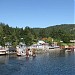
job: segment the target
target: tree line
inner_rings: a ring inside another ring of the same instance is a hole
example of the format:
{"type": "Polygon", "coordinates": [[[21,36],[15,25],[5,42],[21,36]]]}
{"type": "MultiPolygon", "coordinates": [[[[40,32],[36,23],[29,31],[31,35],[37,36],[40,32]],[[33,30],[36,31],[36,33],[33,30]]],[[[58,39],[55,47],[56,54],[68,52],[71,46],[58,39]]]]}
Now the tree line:
{"type": "Polygon", "coordinates": [[[51,43],[52,41],[53,38],[55,40],[53,41],[59,42],[61,40],[66,43],[70,42],[70,40],[74,40],[75,38],[75,24],[65,24],[53,26],[48,27],[44,28],[31,28],[27,26],[24,28],[20,28],[16,27],[16,28],[11,27],[10,28],[8,24],[0,23],[0,45],[4,46],[6,42],[8,42],[13,43],[11,44],[15,47],[18,43],[19,45],[19,42],[24,42],[27,46],[28,44],[28,46],[33,44],[37,42],[39,40],[44,40],[46,42],[51,43]]]}

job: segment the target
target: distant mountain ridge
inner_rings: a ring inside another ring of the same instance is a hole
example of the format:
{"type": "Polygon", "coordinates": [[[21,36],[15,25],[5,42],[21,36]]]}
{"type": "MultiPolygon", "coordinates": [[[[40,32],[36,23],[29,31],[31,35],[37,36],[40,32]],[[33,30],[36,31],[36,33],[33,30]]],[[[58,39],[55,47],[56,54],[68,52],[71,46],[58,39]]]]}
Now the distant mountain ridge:
{"type": "Polygon", "coordinates": [[[53,30],[54,29],[55,30],[59,30],[59,29],[64,31],[68,33],[68,32],[73,33],[74,33],[75,29],[75,24],[60,24],[62,25],[57,25],[51,26],[44,28],[33,28],[34,31],[38,33],[40,31],[38,30],[45,29],[47,33],[48,32],[49,32],[53,30]]]}

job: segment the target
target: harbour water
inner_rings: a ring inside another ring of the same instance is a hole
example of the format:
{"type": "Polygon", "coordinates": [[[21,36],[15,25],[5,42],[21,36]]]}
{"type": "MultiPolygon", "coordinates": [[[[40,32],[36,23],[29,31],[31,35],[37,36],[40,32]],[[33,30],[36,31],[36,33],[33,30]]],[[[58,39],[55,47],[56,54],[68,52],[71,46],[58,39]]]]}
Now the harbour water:
{"type": "Polygon", "coordinates": [[[75,52],[71,52],[59,51],[50,51],[50,52],[42,54],[37,54],[37,56],[35,57],[27,57],[23,56],[19,57],[15,55],[6,55],[6,56],[4,55],[0,56],[0,75],[75,75],[75,52]]]}

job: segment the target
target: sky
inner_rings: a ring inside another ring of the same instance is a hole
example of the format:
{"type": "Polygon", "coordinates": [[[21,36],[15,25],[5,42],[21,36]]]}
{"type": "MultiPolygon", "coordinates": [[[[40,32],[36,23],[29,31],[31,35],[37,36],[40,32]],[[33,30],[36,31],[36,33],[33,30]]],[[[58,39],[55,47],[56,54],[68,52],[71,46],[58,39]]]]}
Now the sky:
{"type": "Polygon", "coordinates": [[[32,28],[38,27],[43,28],[50,26],[64,24],[73,24],[75,23],[74,19],[75,17],[74,12],[75,12],[74,8],[75,10],[74,6],[75,8],[74,2],[75,4],[75,0],[0,0],[0,22],[7,24],[12,27],[16,27],[16,26],[20,28],[28,26],[32,28]]]}

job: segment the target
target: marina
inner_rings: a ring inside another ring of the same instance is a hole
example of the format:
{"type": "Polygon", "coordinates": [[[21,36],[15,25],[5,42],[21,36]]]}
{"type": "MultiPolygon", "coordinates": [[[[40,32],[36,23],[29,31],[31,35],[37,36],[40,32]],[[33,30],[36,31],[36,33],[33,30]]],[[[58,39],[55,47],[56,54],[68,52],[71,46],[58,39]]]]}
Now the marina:
{"type": "Polygon", "coordinates": [[[74,21],[75,16],[74,14],[75,0],[0,0],[0,75],[75,75],[75,19],[74,21]]]}
{"type": "Polygon", "coordinates": [[[6,46],[4,47],[0,46],[0,74],[3,75],[11,75],[9,74],[14,75],[74,75],[75,73],[75,49],[72,45],[72,47],[66,46],[66,47],[64,46],[62,47],[56,44],[49,45],[49,44],[44,42],[44,41],[41,40],[39,41],[35,44],[33,44],[30,46],[26,46],[26,44],[22,42],[19,43],[16,47],[17,48],[10,46],[6,46]]]}

